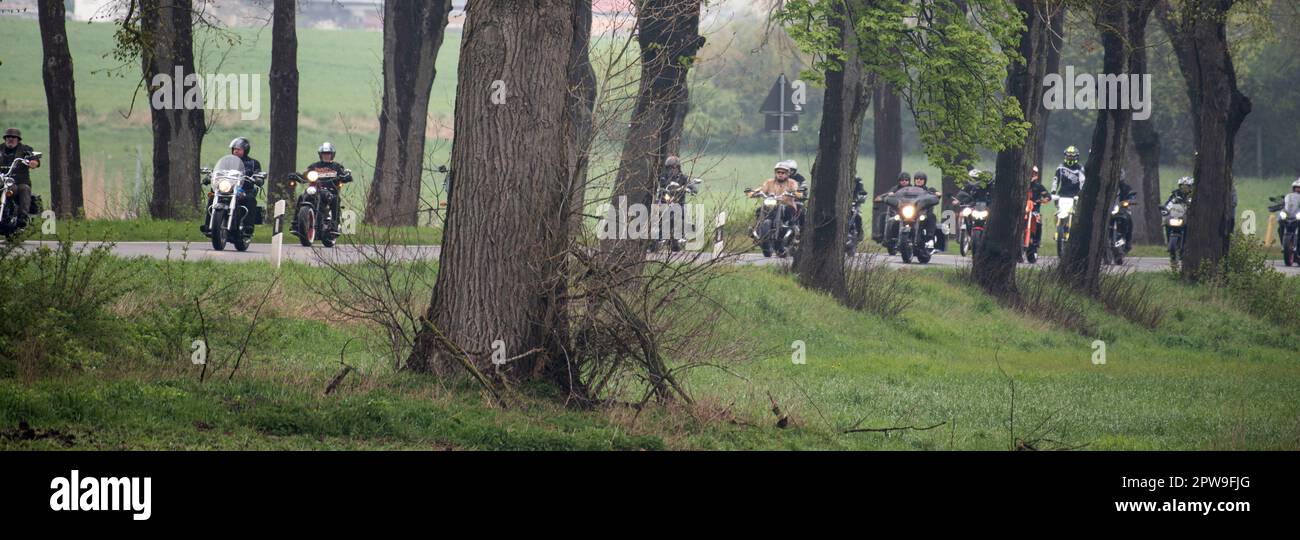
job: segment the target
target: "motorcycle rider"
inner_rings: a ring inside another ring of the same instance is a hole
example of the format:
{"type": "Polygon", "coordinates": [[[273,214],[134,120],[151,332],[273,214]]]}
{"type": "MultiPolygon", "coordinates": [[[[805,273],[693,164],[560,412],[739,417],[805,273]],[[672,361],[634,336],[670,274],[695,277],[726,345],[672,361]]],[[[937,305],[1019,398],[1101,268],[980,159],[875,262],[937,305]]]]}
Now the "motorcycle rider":
{"type": "MultiPolygon", "coordinates": [[[[925,218],[922,225],[929,236],[935,239],[936,245],[936,249],[940,251],[946,251],[946,234],[936,234],[936,219],[933,210],[934,206],[926,209],[925,218]]],[[[913,176],[913,185],[924,189],[928,192],[937,196],[941,195],[935,188],[928,186],[928,174],[922,171],[917,171],[913,176]]]]}
{"type": "MultiPolygon", "coordinates": [[[[777,163],[774,168],[774,178],[768,179],[755,190],[750,190],[748,197],[753,198],[763,194],[777,196],[780,203],[788,206],[787,211],[783,213],[785,223],[789,224],[792,215],[797,209],[794,195],[800,188],[797,182],[789,177],[788,164],[783,161],[777,163]],[[786,195],[787,191],[793,195],[786,195]]],[[[761,208],[755,210],[755,219],[760,216],[761,208]]]]}
{"type": "MultiPolygon", "coordinates": [[[[39,168],[40,164],[39,160],[32,159],[27,166],[20,163],[13,168],[13,178],[16,197],[17,217],[17,222],[19,229],[26,226],[32,199],[30,173],[29,169],[39,168]]],[[[21,143],[21,133],[19,129],[10,127],[3,134],[3,144],[0,148],[0,171],[7,173],[15,160],[24,158],[34,152],[30,146],[21,143]]]]}
{"type": "MultiPolygon", "coordinates": [[[[1035,166],[1032,169],[1028,197],[1034,203],[1033,211],[1040,214],[1042,204],[1050,199],[1051,194],[1042,183],[1039,167],[1035,166]]],[[[1036,245],[1040,244],[1042,229],[1040,220],[1040,225],[1036,230],[1032,231],[1032,242],[1036,245]]]]}
{"type": "MultiPolygon", "coordinates": [[[[890,190],[884,193],[880,193],[872,200],[876,203],[883,203],[884,199],[900,189],[911,186],[912,182],[911,176],[908,172],[904,171],[899,174],[897,185],[890,190]]],[[[879,212],[875,212],[876,231],[880,231],[884,238],[889,236],[888,225],[889,207],[882,207],[879,212]]]]}
{"type": "Polygon", "coordinates": [[[671,155],[666,158],[663,169],[659,177],[659,188],[665,188],[672,182],[676,182],[680,185],[686,187],[690,186],[689,181],[685,175],[681,172],[681,161],[677,156],[671,155]]]}
{"type": "Polygon", "coordinates": [[[1056,170],[1051,191],[1056,197],[1077,197],[1081,191],[1085,180],[1085,175],[1079,160],[1079,153],[1076,147],[1070,145],[1064,152],[1064,161],[1056,170]]]}
{"type": "Polygon", "coordinates": [[[790,178],[796,181],[802,189],[807,186],[805,177],[798,172],[797,162],[794,160],[788,160],[784,161],[790,172],[790,178]]]}
{"type": "MultiPolygon", "coordinates": [[[[251,145],[248,139],[244,137],[237,137],[231,141],[230,145],[231,153],[242,160],[244,164],[245,175],[250,177],[258,173],[262,172],[260,162],[249,155],[251,149],[251,145]]],[[[245,190],[240,204],[248,207],[251,212],[255,211],[258,187],[255,183],[249,182],[245,184],[245,190]]]]}
{"type": "Polygon", "coordinates": [[[335,161],[336,151],[332,143],[326,141],[317,150],[319,161],[308,166],[302,176],[314,170],[329,169],[335,172],[337,182],[331,189],[333,195],[331,204],[332,218],[331,223],[336,224],[340,221],[341,203],[341,184],[352,182],[352,178],[345,167],[340,163],[335,161]]]}
{"type": "Polygon", "coordinates": [[[1190,205],[1193,193],[1194,179],[1190,177],[1184,176],[1179,179],[1177,183],[1178,187],[1172,191],[1165,204],[1166,208],[1175,203],[1186,205],[1190,205]]]}
{"type": "MultiPolygon", "coordinates": [[[[1300,176],[1291,184],[1291,193],[1300,194],[1300,176]]],[[[1282,238],[1284,235],[1284,229],[1286,225],[1284,221],[1279,219],[1278,222],[1278,238],[1282,238]]],[[[1279,207],[1281,206],[1281,202],[1285,196],[1274,199],[1279,202],[1279,207]]]]}

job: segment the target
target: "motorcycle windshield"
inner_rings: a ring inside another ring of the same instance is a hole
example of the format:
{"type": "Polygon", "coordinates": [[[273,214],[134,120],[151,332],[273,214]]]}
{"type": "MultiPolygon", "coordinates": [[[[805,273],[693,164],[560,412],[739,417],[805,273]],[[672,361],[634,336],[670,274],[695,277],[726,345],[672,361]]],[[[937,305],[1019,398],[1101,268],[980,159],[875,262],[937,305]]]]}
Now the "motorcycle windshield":
{"type": "Polygon", "coordinates": [[[242,176],[244,172],[244,165],[241,159],[233,155],[227,155],[222,157],[212,169],[214,173],[225,171],[232,171],[236,172],[242,176]]]}
{"type": "Polygon", "coordinates": [[[1288,193],[1283,200],[1283,209],[1289,217],[1300,213],[1300,193],[1288,193]]]}
{"type": "Polygon", "coordinates": [[[901,204],[911,204],[922,210],[929,208],[940,202],[939,197],[922,188],[913,186],[900,189],[890,196],[885,198],[885,202],[893,206],[898,206],[901,204]]]}
{"type": "Polygon", "coordinates": [[[1169,214],[1169,218],[1173,219],[1182,218],[1186,215],[1186,209],[1185,205],[1177,203],[1169,204],[1168,210],[1169,214]]]}

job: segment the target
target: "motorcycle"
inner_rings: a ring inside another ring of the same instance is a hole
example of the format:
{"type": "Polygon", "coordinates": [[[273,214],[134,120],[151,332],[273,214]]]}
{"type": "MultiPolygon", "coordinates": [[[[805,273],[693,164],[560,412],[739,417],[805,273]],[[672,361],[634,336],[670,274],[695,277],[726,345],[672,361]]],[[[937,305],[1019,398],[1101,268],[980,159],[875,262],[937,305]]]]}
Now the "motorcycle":
{"type": "Polygon", "coordinates": [[[259,187],[265,184],[265,173],[258,173],[252,176],[246,176],[243,161],[234,155],[228,155],[221,158],[213,169],[203,169],[203,184],[212,186],[209,196],[210,201],[205,222],[200,231],[210,238],[213,249],[220,251],[224,249],[228,241],[234,244],[237,251],[245,251],[249,248],[255,225],[262,224],[262,208],[257,206],[255,199],[246,196],[246,183],[251,183],[259,187]],[[246,204],[253,203],[251,208],[246,204]]]}
{"type": "Polygon", "coordinates": [[[17,209],[16,188],[17,183],[13,176],[15,168],[19,165],[29,166],[29,160],[39,160],[43,153],[33,152],[26,157],[14,159],[8,170],[0,174],[0,235],[4,235],[7,241],[12,241],[23,232],[24,228],[19,226],[19,218],[21,214],[36,215],[41,214],[41,202],[39,197],[33,194],[29,208],[25,209],[17,209]]]}
{"type": "Polygon", "coordinates": [[[861,216],[861,207],[867,197],[866,193],[856,196],[850,208],[848,218],[847,237],[845,247],[846,256],[852,256],[856,253],[857,245],[862,241],[864,232],[861,216]]]}
{"type": "Polygon", "coordinates": [[[1057,252],[1058,256],[1064,252],[1066,242],[1068,241],[1073,219],[1075,197],[1060,197],[1053,194],[1053,199],[1057,203],[1056,230],[1055,237],[1057,245],[1057,252]]]}
{"type": "Polygon", "coordinates": [[[1160,211],[1165,218],[1165,229],[1171,263],[1176,263],[1182,260],[1186,227],[1185,223],[1187,208],[1185,204],[1173,202],[1160,211]]]}
{"type": "Polygon", "coordinates": [[[1103,263],[1108,264],[1123,265],[1124,256],[1131,250],[1131,244],[1123,231],[1132,229],[1132,215],[1129,207],[1135,203],[1136,194],[1131,194],[1127,197],[1119,200],[1112,205],[1108,227],[1108,234],[1109,244],[1103,252],[1103,263]]]}
{"type": "Polygon", "coordinates": [[[1051,199],[1046,198],[1035,201],[1031,192],[1026,199],[1024,237],[1022,241],[1022,260],[1031,264],[1036,263],[1040,245],[1042,222],[1041,211],[1037,208],[1051,199]]]}
{"type": "MultiPolygon", "coordinates": [[[[798,207],[792,210],[779,200],[784,197],[794,197],[797,201],[803,198],[803,190],[794,193],[787,191],[780,195],[761,193],[762,199],[755,224],[751,229],[751,236],[760,246],[765,257],[771,257],[774,253],[779,257],[783,258],[797,251],[799,242],[798,207]]],[[[744,192],[748,196],[755,191],[748,187],[744,192]]]]}
{"type": "Polygon", "coordinates": [[[1279,237],[1281,241],[1283,252],[1283,261],[1286,266],[1300,265],[1300,257],[1297,253],[1297,242],[1300,238],[1300,193],[1289,193],[1282,198],[1270,197],[1270,201],[1278,203],[1269,207],[1269,212],[1278,211],[1278,219],[1279,237]]]}
{"type": "Polygon", "coordinates": [[[989,212],[987,201],[977,200],[970,194],[963,191],[957,193],[954,198],[959,205],[958,218],[958,241],[960,254],[964,256],[969,255],[973,257],[982,246],[989,212]]]}
{"type": "Polygon", "coordinates": [[[941,199],[936,195],[921,187],[910,186],[900,189],[882,200],[889,206],[895,209],[892,227],[887,233],[886,242],[896,248],[904,263],[911,263],[913,256],[922,264],[928,264],[935,250],[935,237],[925,225],[929,209],[940,203],[941,199]]]}
{"type": "MultiPolygon", "coordinates": [[[[291,233],[298,237],[302,246],[310,248],[318,237],[324,247],[333,247],[340,234],[338,224],[339,217],[333,215],[333,211],[335,199],[341,196],[341,184],[351,180],[351,171],[345,169],[342,177],[333,169],[323,167],[308,171],[305,181],[307,186],[304,194],[298,198],[291,233]]],[[[291,188],[304,181],[303,177],[295,172],[289,175],[291,188]]]]}
{"type": "Polygon", "coordinates": [[[659,218],[651,225],[659,230],[646,251],[653,253],[659,253],[666,245],[673,252],[680,251],[685,237],[685,230],[679,231],[674,229],[679,226],[684,228],[686,215],[684,205],[688,194],[695,196],[698,192],[698,185],[702,183],[701,179],[690,179],[685,185],[675,181],[671,181],[667,184],[658,188],[655,197],[656,204],[659,208],[657,213],[651,213],[659,218]],[[669,230],[665,231],[659,228],[667,215],[669,230]],[[680,221],[672,216],[679,216],[680,221]]]}

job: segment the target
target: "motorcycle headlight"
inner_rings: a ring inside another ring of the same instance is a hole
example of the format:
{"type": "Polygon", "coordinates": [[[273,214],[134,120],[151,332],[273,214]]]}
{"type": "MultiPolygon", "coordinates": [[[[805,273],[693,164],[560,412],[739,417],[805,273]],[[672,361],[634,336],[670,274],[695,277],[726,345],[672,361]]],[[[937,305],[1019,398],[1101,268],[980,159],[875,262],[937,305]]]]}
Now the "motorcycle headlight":
{"type": "Polygon", "coordinates": [[[973,211],[971,216],[977,219],[983,219],[987,218],[988,214],[988,210],[982,210],[978,211],[973,211]]]}
{"type": "Polygon", "coordinates": [[[313,182],[317,180],[320,174],[316,171],[310,171],[307,176],[308,180],[313,182]]]}
{"type": "Polygon", "coordinates": [[[1130,205],[1130,201],[1125,200],[1125,201],[1122,202],[1122,206],[1125,207],[1131,206],[1130,205]]]}
{"type": "Polygon", "coordinates": [[[901,213],[904,218],[908,219],[912,219],[915,215],[916,211],[914,206],[909,205],[901,207],[901,213]]]}
{"type": "Polygon", "coordinates": [[[964,217],[970,217],[973,211],[971,208],[967,207],[962,209],[961,214],[964,217]]]}
{"type": "Polygon", "coordinates": [[[776,199],[774,198],[766,198],[763,203],[765,207],[775,207],[777,203],[776,199]]]}
{"type": "Polygon", "coordinates": [[[1173,227],[1179,227],[1183,225],[1183,218],[1171,218],[1169,221],[1169,225],[1173,227]]]}
{"type": "Polygon", "coordinates": [[[234,188],[234,183],[230,180],[224,179],[219,181],[217,188],[219,193],[230,193],[234,188]]]}
{"type": "Polygon", "coordinates": [[[1278,218],[1283,220],[1287,218],[1287,213],[1286,215],[1285,211],[1279,211],[1278,218]]]}
{"type": "Polygon", "coordinates": [[[664,193],[662,197],[663,202],[670,202],[672,201],[672,197],[669,193],[664,193]]]}
{"type": "Polygon", "coordinates": [[[306,194],[310,195],[314,195],[317,191],[317,190],[316,186],[309,186],[306,190],[306,194]]]}
{"type": "Polygon", "coordinates": [[[1119,209],[1119,205],[1116,205],[1112,207],[1111,215],[1112,214],[1113,215],[1117,214],[1119,209]]]}

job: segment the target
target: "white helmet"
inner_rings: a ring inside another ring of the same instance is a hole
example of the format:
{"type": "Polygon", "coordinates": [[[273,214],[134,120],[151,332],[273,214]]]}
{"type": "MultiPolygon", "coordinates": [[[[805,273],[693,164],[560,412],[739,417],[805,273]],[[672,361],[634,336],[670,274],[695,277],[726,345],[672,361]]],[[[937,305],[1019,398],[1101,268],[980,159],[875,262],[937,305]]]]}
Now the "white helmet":
{"type": "Polygon", "coordinates": [[[788,166],[791,173],[792,174],[798,171],[797,161],[793,160],[787,160],[785,162],[788,166]]]}
{"type": "Polygon", "coordinates": [[[787,172],[791,171],[788,161],[779,161],[774,165],[774,170],[786,170],[787,172]]]}
{"type": "Polygon", "coordinates": [[[324,153],[328,153],[335,154],[336,152],[334,147],[331,143],[327,141],[322,144],[318,149],[317,153],[319,154],[324,153]]]}
{"type": "Polygon", "coordinates": [[[1193,185],[1193,178],[1186,176],[1180,178],[1177,182],[1179,186],[1188,185],[1188,186],[1193,185]]]}
{"type": "Polygon", "coordinates": [[[980,170],[973,168],[967,173],[970,178],[978,180],[982,174],[980,170]]]}
{"type": "Polygon", "coordinates": [[[1300,187],[1300,177],[1298,177],[1291,185],[1293,188],[1298,187],[1300,187]]]}

